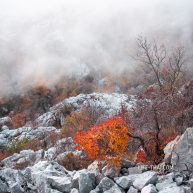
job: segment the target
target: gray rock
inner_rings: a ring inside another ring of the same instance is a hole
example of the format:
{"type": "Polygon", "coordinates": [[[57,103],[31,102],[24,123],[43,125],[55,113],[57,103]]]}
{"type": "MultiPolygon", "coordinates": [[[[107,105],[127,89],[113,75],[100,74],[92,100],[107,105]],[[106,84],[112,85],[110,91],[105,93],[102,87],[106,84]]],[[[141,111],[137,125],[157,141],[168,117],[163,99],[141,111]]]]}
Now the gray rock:
{"type": "Polygon", "coordinates": [[[174,183],[173,178],[174,180],[174,173],[171,173],[166,175],[160,176],[158,177],[158,181],[156,185],[157,190],[159,190],[159,191],[165,187],[172,186],[170,185],[175,185],[175,186],[178,184],[174,183]]]}
{"type": "Polygon", "coordinates": [[[79,193],[77,189],[75,188],[73,188],[70,193],[79,193]]]}
{"type": "Polygon", "coordinates": [[[191,190],[193,190],[193,178],[189,180],[189,182],[191,190]]]}
{"type": "Polygon", "coordinates": [[[148,171],[146,172],[142,173],[144,174],[139,175],[139,177],[134,181],[133,185],[136,189],[141,190],[143,190],[141,189],[149,184],[155,184],[157,182],[158,178],[156,173],[152,171],[148,171]]]}
{"type": "Polygon", "coordinates": [[[114,186],[109,189],[109,190],[103,192],[106,193],[122,193],[122,192],[118,186],[116,185],[114,185],[114,186]]]}
{"type": "Polygon", "coordinates": [[[0,177],[0,193],[2,193],[9,192],[9,188],[7,184],[7,183],[2,180],[1,179],[0,177]]]}
{"type": "Polygon", "coordinates": [[[0,118],[0,128],[5,125],[8,126],[10,125],[12,121],[10,117],[2,117],[4,118],[0,118]]]}
{"type": "Polygon", "coordinates": [[[13,184],[10,188],[11,192],[14,193],[23,193],[26,191],[17,183],[13,184]]]}
{"type": "Polygon", "coordinates": [[[127,175],[129,176],[118,177],[120,178],[115,178],[115,180],[116,184],[117,184],[124,189],[129,189],[131,185],[132,185],[134,181],[138,176],[139,175],[127,175]]]}
{"type": "Polygon", "coordinates": [[[48,112],[42,115],[35,120],[36,125],[38,126],[42,126],[46,127],[48,126],[52,126],[56,123],[60,123],[62,127],[64,123],[64,116],[63,111],[65,114],[65,109],[66,107],[72,109],[71,111],[77,110],[81,109],[84,105],[91,104],[97,104],[98,107],[103,108],[103,117],[107,117],[116,115],[116,113],[120,110],[121,104],[123,104],[129,109],[134,105],[136,101],[136,97],[131,95],[129,99],[128,96],[124,94],[114,93],[110,94],[98,93],[93,93],[91,94],[79,94],[79,95],[75,97],[71,97],[66,99],[61,102],[50,108],[48,112]]]}
{"type": "Polygon", "coordinates": [[[67,177],[50,176],[49,176],[47,179],[48,182],[52,188],[57,190],[61,192],[70,192],[72,187],[72,185],[71,178],[67,177]]]}
{"type": "Polygon", "coordinates": [[[33,150],[24,150],[22,151],[18,154],[16,153],[11,156],[8,157],[3,160],[2,162],[4,165],[4,166],[8,167],[13,168],[18,165],[23,165],[27,167],[27,165],[32,165],[40,161],[44,156],[44,150],[39,150],[34,152],[33,150]]]}
{"type": "Polygon", "coordinates": [[[12,130],[6,129],[1,131],[0,134],[0,148],[4,148],[5,145],[9,145],[15,140],[33,139],[45,140],[47,144],[48,148],[50,142],[47,138],[47,137],[49,134],[50,133],[56,133],[60,132],[54,127],[39,127],[36,129],[32,129],[32,127],[23,127],[16,129],[12,130]]]}
{"type": "Polygon", "coordinates": [[[164,188],[160,191],[158,192],[161,193],[186,193],[183,187],[174,186],[172,187],[168,187],[164,188]]]}
{"type": "Polygon", "coordinates": [[[0,150],[2,150],[6,148],[9,142],[8,139],[4,138],[0,138],[0,150]]]}
{"type": "Polygon", "coordinates": [[[165,153],[164,160],[166,163],[171,163],[172,152],[174,151],[175,146],[178,142],[178,141],[180,138],[180,136],[177,136],[174,140],[168,143],[164,149],[164,155],[165,153]]]}
{"type": "MultiPolygon", "coordinates": [[[[43,192],[50,193],[62,193],[60,191],[53,189],[49,189],[51,188],[47,189],[43,192]]],[[[41,192],[43,191],[41,190],[40,190],[41,192]]],[[[33,192],[32,191],[32,193],[33,193],[33,192]]]]}
{"type": "Polygon", "coordinates": [[[179,176],[175,178],[175,181],[178,186],[180,186],[183,182],[183,177],[181,176],[179,176]]]}
{"type": "Polygon", "coordinates": [[[138,190],[131,186],[129,190],[128,189],[127,193],[138,193],[138,190]]]}
{"type": "Polygon", "coordinates": [[[79,183],[79,189],[80,193],[90,193],[90,191],[94,189],[96,187],[95,182],[95,175],[94,173],[90,173],[82,172],[81,174],[80,172],[79,183]]]}
{"type": "Polygon", "coordinates": [[[146,186],[142,189],[141,193],[157,193],[157,191],[154,185],[150,184],[146,186]]]}
{"type": "Polygon", "coordinates": [[[116,184],[109,178],[108,177],[104,177],[99,184],[98,187],[100,191],[104,191],[103,192],[108,190],[116,184]]]}
{"type": "Polygon", "coordinates": [[[156,187],[158,191],[160,191],[164,189],[165,188],[169,188],[167,189],[171,188],[172,190],[172,187],[177,187],[177,183],[175,182],[171,183],[160,183],[156,184],[156,187]]]}
{"type": "Polygon", "coordinates": [[[37,189],[47,193],[48,192],[52,189],[52,186],[55,187],[54,189],[60,192],[61,188],[65,188],[64,189],[65,190],[70,192],[71,186],[71,178],[65,169],[66,168],[64,168],[55,162],[43,161],[41,161],[34,165],[35,166],[29,167],[26,169],[31,170],[31,180],[33,183],[37,188],[37,189]],[[65,187],[64,186],[65,183],[65,187]]]}
{"type": "Polygon", "coordinates": [[[90,164],[87,168],[89,171],[95,172],[99,172],[100,171],[99,164],[100,166],[100,162],[95,160],[94,162],[90,164]]]}
{"type": "Polygon", "coordinates": [[[111,178],[111,179],[118,176],[120,169],[118,168],[114,168],[107,166],[106,166],[102,168],[102,174],[107,177],[111,178]]]}
{"type": "Polygon", "coordinates": [[[171,162],[173,166],[174,171],[178,171],[182,172],[186,170],[187,170],[187,165],[189,170],[192,170],[193,168],[193,128],[189,128],[187,129],[186,130],[184,134],[183,134],[175,145],[174,151],[172,153],[171,162]]]}
{"type": "Polygon", "coordinates": [[[79,189],[79,183],[80,173],[78,170],[74,175],[73,173],[72,180],[72,187],[78,189],[79,189]]]}
{"type": "Polygon", "coordinates": [[[142,174],[145,170],[146,169],[142,166],[138,166],[134,167],[128,168],[129,175],[134,174],[142,174]]]}
{"type": "Polygon", "coordinates": [[[185,192],[186,193],[192,193],[192,191],[190,187],[186,185],[181,186],[184,188],[185,192]]]}
{"type": "Polygon", "coordinates": [[[3,130],[9,130],[9,127],[6,125],[5,125],[0,128],[3,130]]]}

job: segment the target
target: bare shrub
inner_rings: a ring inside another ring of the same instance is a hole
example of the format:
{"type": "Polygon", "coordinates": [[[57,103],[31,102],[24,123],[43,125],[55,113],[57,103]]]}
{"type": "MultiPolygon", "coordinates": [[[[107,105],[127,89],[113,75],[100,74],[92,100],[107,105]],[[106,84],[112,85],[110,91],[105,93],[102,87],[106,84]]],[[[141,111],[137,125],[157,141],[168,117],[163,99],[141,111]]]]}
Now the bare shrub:
{"type": "Polygon", "coordinates": [[[79,170],[85,168],[89,167],[87,166],[89,165],[93,162],[88,159],[84,157],[85,158],[82,158],[79,156],[74,155],[73,153],[68,153],[70,154],[65,155],[65,157],[59,159],[58,162],[59,164],[63,166],[68,170],[72,171],[75,170],[79,170]]]}

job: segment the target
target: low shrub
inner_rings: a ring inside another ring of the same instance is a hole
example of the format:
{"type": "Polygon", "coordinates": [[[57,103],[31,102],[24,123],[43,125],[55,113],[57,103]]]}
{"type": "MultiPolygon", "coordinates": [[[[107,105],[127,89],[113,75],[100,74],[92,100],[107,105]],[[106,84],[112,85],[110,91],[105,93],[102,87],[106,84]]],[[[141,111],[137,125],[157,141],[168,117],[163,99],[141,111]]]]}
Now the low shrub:
{"type": "Polygon", "coordinates": [[[68,154],[64,157],[59,159],[58,162],[59,164],[63,166],[68,170],[72,171],[75,170],[79,170],[85,168],[89,167],[87,166],[89,165],[93,162],[87,158],[83,157],[85,158],[82,158],[78,156],[73,154],[74,153],[70,153],[68,154]]]}
{"type": "Polygon", "coordinates": [[[28,140],[30,139],[25,138],[22,140],[18,140],[13,142],[4,150],[0,153],[0,161],[4,159],[9,156],[13,155],[15,153],[20,153],[20,151],[25,150],[31,149],[32,150],[36,151],[40,149],[41,149],[42,145],[41,141],[40,141],[36,139],[28,140]]]}

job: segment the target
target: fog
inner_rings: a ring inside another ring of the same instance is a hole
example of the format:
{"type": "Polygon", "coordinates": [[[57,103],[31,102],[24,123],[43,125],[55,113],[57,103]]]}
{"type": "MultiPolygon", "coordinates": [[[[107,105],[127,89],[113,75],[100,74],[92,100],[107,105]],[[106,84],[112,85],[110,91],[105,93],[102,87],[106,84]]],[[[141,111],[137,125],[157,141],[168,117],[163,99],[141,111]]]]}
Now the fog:
{"type": "Polygon", "coordinates": [[[193,33],[193,4],[192,0],[102,0],[5,0],[0,0],[0,96],[4,96],[22,91],[40,82],[51,86],[57,82],[63,75],[78,74],[84,74],[87,70],[87,66],[94,68],[118,73],[127,68],[131,74],[136,65],[130,56],[135,52],[135,40],[140,35],[148,37],[170,46],[183,45],[189,50],[191,50],[193,33]]]}

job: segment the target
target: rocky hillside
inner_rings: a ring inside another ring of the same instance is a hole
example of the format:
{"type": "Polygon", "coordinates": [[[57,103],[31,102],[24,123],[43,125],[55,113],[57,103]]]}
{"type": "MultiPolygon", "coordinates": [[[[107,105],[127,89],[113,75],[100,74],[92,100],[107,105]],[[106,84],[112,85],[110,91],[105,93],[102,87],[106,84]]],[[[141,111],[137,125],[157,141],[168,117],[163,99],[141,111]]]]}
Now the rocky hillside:
{"type": "Polygon", "coordinates": [[[157,166],[151,166],[136,164],[127,160],[123,161],[119,170],[114,169],[106,166],[99,167],[99,163],[95,161],[85,169],[75,171],[69,171],[57,163],[60,156],[66,157],[70,151],[80,157],[84,155],[80,152],[75,151],[72,139],[68,138],[58,141],[56,145],[46,151],[40,150],[35,152],[31,150],[25,150],[11,156],[2,161],[2,165],[0,171],[0,192],[5,193],[11,192],[12,193],[62,193],[103,193],[121,193],[125,192],[130,193],[136,193],[140,192],[145,193],[191,193],[193,190],[193,181],[192,170],[185,163],[187,159],[191,167],[193,163],[192,159],[192,140],[187,140],[187,136],[191,136],[193,133],[193,128],[189,128],[182,136],[171,142],[165,149],[165,161],[167,161],[167,166],[164,162],[157,166]],[[62,152],[56,157],[56,150],[59,154],[58,150],[62,152]],[[174,165],[168,164],[169,160],[168,157],[170,157],[170,163],[174,165]],[[180,155],[178,160],[175,155],[180,155]]]}
{"type": "Polygon", "coordinates": [[[99,109],[103,109],[103,120],[112,117],[118,113],[123,104],[130,111],[136,104],[136,97],[132,96],[128,98],[125,94],[97,94],[95,93],[87,95],[82,94],[65,100],[50,108],[48,112],[37,118],[33,124],[30,122],[24,127],[15,129],[9,128],[11,120],[8,116],[0,119],[1,130],[0,131],[0,146],[1,152],[7,151],[7,155],[1,154],[0,177],[0,192],[3,193],[67,193],[104,193],[136,193],[140,192],[145,193],[189,193],[193,192],[193,163],[192,158],[193,146],[192,142],[193,128],[188,128],[183,135],[177,137],[164,148],[165,158],[159,165],[147,165],[134,162],[127,159],[123,159],[120,167],[112,167],[104,162],[95,161],[89,165],[84,164],[85,152],[77,150],[72,138],[60,136],[62,128],[69,113],[66,111],[79,112],[84,107],[89,105],[99,109]],[[53,127],[59,122],[60,127],[53,127]]]}

